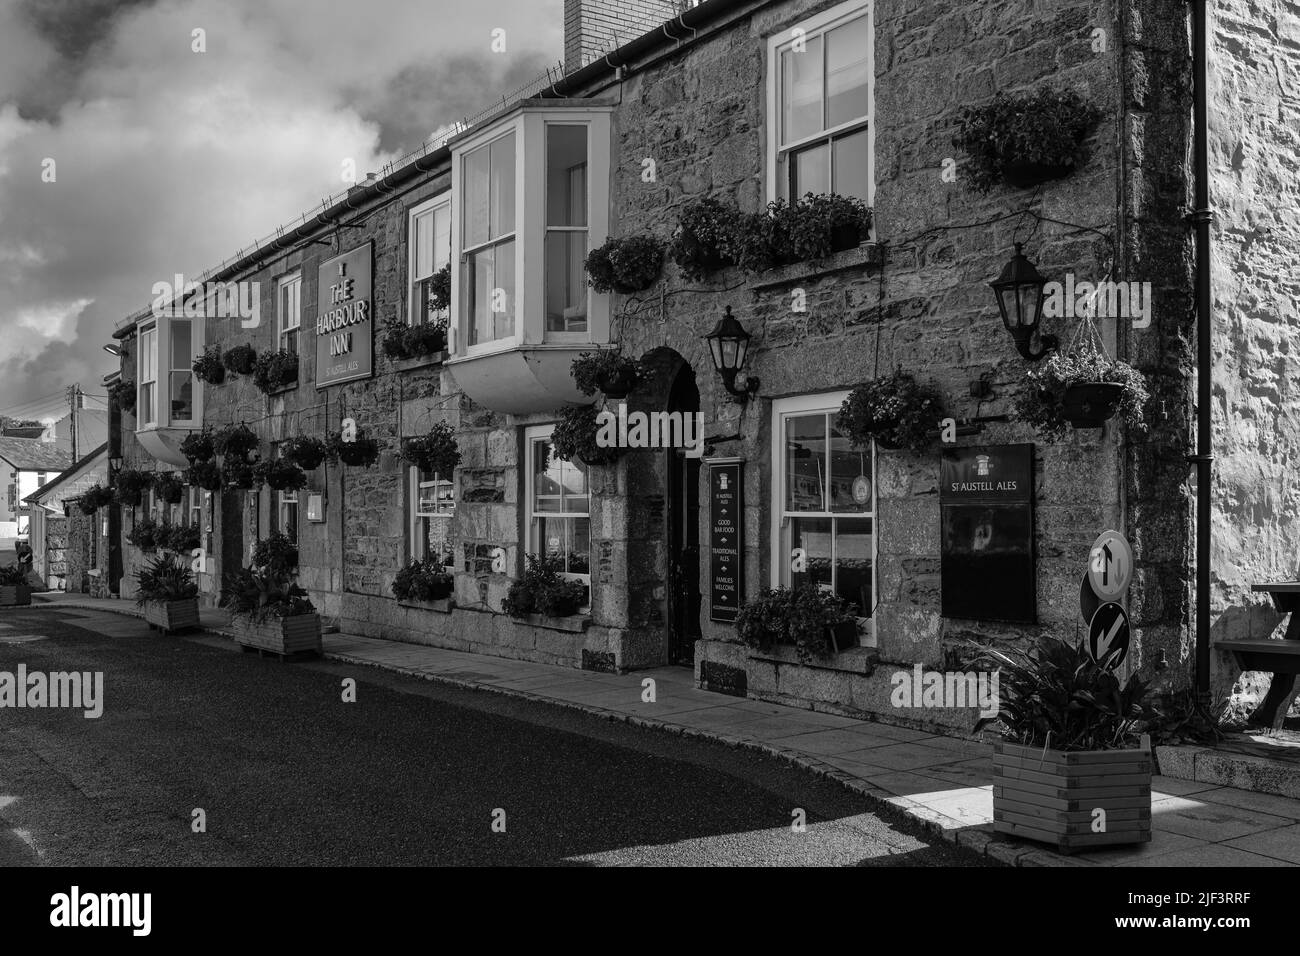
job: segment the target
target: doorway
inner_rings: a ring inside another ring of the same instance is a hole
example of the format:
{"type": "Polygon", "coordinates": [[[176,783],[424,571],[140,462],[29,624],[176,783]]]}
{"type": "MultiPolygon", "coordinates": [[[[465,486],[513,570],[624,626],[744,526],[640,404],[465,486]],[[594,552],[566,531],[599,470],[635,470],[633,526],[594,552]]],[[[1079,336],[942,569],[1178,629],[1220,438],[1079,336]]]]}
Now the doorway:
{"type": "MultiPolygon", "coordinates": [[[[667,506],[669,577],[668,587],[669,657],[671,663],[686,666],[694,666],[694,642],[701,636],[700,621],[701,599],[700,587],[699,480],[701,459],[687,457],[682,449],[665,449],[668,484],[667,506]]],[[[700,400],[694,373],[690,366],[683,364],[674,378],[667,402],[666,411],[693,415],[699,412],[700,400]]]]}

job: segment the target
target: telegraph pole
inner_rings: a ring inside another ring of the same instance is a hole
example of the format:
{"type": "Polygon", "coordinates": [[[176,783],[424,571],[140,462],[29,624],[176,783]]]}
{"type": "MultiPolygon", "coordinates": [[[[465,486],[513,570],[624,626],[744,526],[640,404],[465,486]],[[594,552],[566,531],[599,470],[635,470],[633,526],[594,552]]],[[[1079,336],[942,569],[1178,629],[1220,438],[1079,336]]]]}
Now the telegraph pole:
{"type": "Polygon", "coordinates": [[[70,405],[70,433],[72,462],[74,463],[78,460],[77,437],[78,410],[81,403],[82,392],[79,383],[67,387],[67,394],[70,405]]]}

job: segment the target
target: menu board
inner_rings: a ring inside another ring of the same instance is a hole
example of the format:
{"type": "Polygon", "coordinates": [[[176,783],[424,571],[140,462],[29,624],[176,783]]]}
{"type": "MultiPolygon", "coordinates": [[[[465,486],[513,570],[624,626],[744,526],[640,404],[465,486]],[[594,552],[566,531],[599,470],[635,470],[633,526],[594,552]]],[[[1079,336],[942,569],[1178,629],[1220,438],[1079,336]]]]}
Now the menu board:
{"type": "Polygon", "coordinates": [[[743,567],[742,554],[744,534],[743,523],[743,462],[736,460],[710,461],[709,491],[710,605],[710,620],[734,624],[743,598],[743,567]]]}
{"type": "Polygon", "coordinates": [[[1033,541],[1033,444],[944,448],[942,461],[940,495],[942,519],[941,565],[942,577],[942,615],[948,618],[1036,623],[1036,574],[1033,541]]]}

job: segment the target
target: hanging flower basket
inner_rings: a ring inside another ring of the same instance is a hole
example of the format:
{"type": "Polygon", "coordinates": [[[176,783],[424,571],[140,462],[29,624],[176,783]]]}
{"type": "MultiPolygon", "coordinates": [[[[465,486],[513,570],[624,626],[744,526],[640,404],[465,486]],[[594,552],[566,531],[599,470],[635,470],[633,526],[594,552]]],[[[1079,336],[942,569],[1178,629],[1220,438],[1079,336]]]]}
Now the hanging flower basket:
{"type": "Polygon", "coordinates": [[[109,390],[109,397],[115,401],[122,411],[129,414],[134,413],[137,398],[136,385],[134,381],[121,380],[113,385],[109,390]]]}
{"type": "Polygon", "coordinates": [[[380,448],[378,442],[374,439],[358,435],[353,442],[345,442],[338,436],[332,436],[331,447],[334,454],[343,464],[354,467],[369,467],[379,460],[380,448]]]}
{"type": "Polygon", "coordinates": [[[298,381],[299,369],[299,359],[296,353],[285,350],[265,352],[258,356],[252,375],[254,383],[258,389],[268,394],[284,389],[298,381]]]}
{"type": "Polygon", "coordinates": [[[1028,382],[1017,403],[1017,419],[1034,427],[1049,440],[1059,441],[1069,428],[1099,428],[1115,417],[1137,432],[1146,430],[1145,409],[1149,396],[1145,379],[1139,371],[1127,363],[1111,359],[1090,316],[1084,315],[1066,350],[1051,357],[1027,375],[1028,382]]]}
{"type": "Polygon", "coordinates": [[[216,491],[220,489],[222,481],[221,471],[214,461],[200,461],[195,463],[183,473],[183,479],[186,484],[210,491],[216,491]]]}
{"type": "Polygon", "coordinates": [[[240,458],[225,461],[221,474],[223,487],[229,489],[236,489],[251,490],[258,482],[257,462],[240,458]]]}
{"type": "Polygon", "coordinates": [[[585,395],[591,396],[600,390],[608,399],[623,400],[637,387],[650,377],[649,371],[641,362],[625,357],[619,350],[604,350],[595,352],[583,352],[571,363],[571,374],[578,389],[585,395]]]}
{"type": "Polygon", "coordinates": [[[858,384],[846,398],[836,421],[836,427],[847,436],[855,447],[867,447],[873,439],[882,447],[895,450],[907,449],[919,453],[929,448],[939,437],[940,422],[945,414],[942,396],[935,388],[918,384],[912,376],[900,369],[886,376],[858,384]]]}
{"type": "Polygon", "coordinates": [[[279,445],[281,455],[283,460],[290,462],[307,471],[312,471],[319,467],[328,456],[329,450],[325,442],[318,438],[310,436],[294,436],[279,445]]]}
{"type": "Polygon", "coordinates": [[[184,496],[184,487],[179,477],[173,473],[160,474],[155,480],[154,488],[159,498],[169,504],[178,504],[184,496]]]}
{"type": "Polygon", "coordinates": [[[192,465],[197,462],[205,462],[210,460],[216,455],[216,446],[212,432],[207,429],[189,434],[180,444],[180,451],[192,465]]]}
{"type": "Polygon", "coordinates": [[[272,490],[281,491],[296,491],[306,486],[307,480],[305,472],[297,465],[291,462],[278,459],[261,463],[257,472],[259,476],[272,490]]]}
{"type": "Polygon", "coordinates": [[[117,473],[115,483],[115,491],[118,502],[125,505],[134,507],[140,505],[144,494],[152,485],[153,477],[151,473],[133,469],[123,469],[117,473]]]}
{"type": "Polygon", "coordinates": [[[435,424],[426,435],[407,439],[403,442],[401,457],[410,462],[422,471],[436,474],[449,479],[460,462],[461,457],[454,431],[448,422],[443,421],[435,424]]]}
{"type": "Polygon", "coordinates": [[[212,345],[204,350],[202,354],[193,361],[192,366],[193,373],[202,381],[213,386],[220,385],[225,381],[226,369],[222,361],[220,345],[212,345]]]}
{"type": "Polygon", "coordinates": [[[223,356],[223,363],[226,369],[236,375],[251,375],[257,363],[258,356],[256,351],[251,344],[244,344],[232,348],[226,351],[223,356]]]}
{"type": "Polygon", "coordinates": [[[664,255],[662,243],[650,236],[636,235],[627,237],[612,237],[588,254],[584,263],[591,287],[598,293],[614,292],[627,295],[648,289],[658,279],[662,269],[664,255]]]}
{"type": "Polygon", "coordinates": [[[725,252],[728,242],[735,231],[739,214],[735,208],[726,206],[714,198],[704,198],[685,205],[680,211],[678,225],[670,246],[670,255],[688,280],[703,280],[724,266],[736,264],[725,252]]]}
{"type": "Polygon", "coordinates": [[[626,449],[616,446],[606,447],[597,443],[598,413],[594,406],[579,406],[571,405],[562,410],[551,437],[551,442],[555,455],[562,460],[571,461],[577,459],[589,466],[601,466],[613,463],[625,453],[626,449]]]}
{"type": "Polygon", "coordinates": [[[111,490],[96,484],[83,493],[76,501],[80,511],[86,515],[93,515],[99,508],[108,506],[113,502],[113,495],[111,490]]]}
{"type": "Polygon", "coordinates": [[[244,458],[258,448],[259,442],[258,436],[250,429],[245,424],[224,426],[213,433],[213,438],[215,451],[228,461],[237,458],[244,458]]]}

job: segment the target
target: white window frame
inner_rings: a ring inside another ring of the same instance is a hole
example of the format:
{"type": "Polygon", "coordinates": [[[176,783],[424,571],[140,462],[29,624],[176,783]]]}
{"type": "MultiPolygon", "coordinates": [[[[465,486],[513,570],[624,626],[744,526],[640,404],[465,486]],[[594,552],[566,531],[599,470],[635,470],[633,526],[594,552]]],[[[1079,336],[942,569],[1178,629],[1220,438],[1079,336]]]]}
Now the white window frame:
{"type": "Polygon", "coordinates": [[[609,234],[611,148],[610,117],[612,107],[519,108],[491,126],[456,143],[452,149],[452,321],[449,332],[452,352],[459,357],[476,356],[541,344],[608,343],[610,322],[609,295],[596,295],[588,288],[587,330],[583,332],[547,332],[545,317],[546,157],[546,126],[551,125],[587,125],[587,244],[589,250],[604,244],[609,234]],[[511,133],[515,134],[515,326],[513,335],[470,347],[468,297],[466,278],[467,254],[488,245],[464,246],[465,217],[460,213],[463,207],[465,158],[471,152],[511,133]]]}
{"type": "MultiPolygon", "coordinates": [[[[448,190],[411,208],[408,214],[407,246],[408,250],[408,273],[407,292],[408,298],[407,325],[417,325],[417,304],[415,290],[417,283],[434,275],[445,265],[453,261],[450,245],[448,249],[446,261],[440,265],[438,251],[435,245],[433,261],[434,271],[427,276],[417,274],[417,246],[416,237],[417,219],[427,215],[432,216],[436,222],[438,210],[445,208],[451,221],[450,240],[451,245],[455,244],[456,219],[452,209],[452,192],[448,190]]],[[[449,329],[452,324],[450,314],[447,323],[449,329]]],[[[436,232],[433,238],[436,244],[436,232]]]]}
{"type": "Polygon", "coordinates": [[[203,353],[205,337],[205,321],[204,317],[164,316],[141,327],[137,338],[138,344],[136,360],[137,386],[137,432],[168,428],[198,428],[203,419],[204,409],[204,385],[192,371],[192,361],[203,353]],[[192,417],[184,419],[172,417],[171,396],[171,377],[173,371],[189,371],[191,375],[192,397],[192,417]],[[176,321],[188,322],[190,326],[190,364],[184,369],[172,369],[171,324],[176,321]],[[152,357],[153,378],[146,376],[146,356],[152,357]],[[152,385],[152,401],[144,402],[145,385],[152,385]]]}
{"type": "Polygon", "coordinates": [[[276,349],[285,350],[285,338],[292,332],[298,332],[298,347],[294,350],[295,354],[301,354],[302,282],[302,272],[295,272],[281,277],[276,281],[276,304],[277,326],[276,349]],[[284,310],[284,294],[286,287],[296,286],[297,309],[294,315],[286,316],[284,310]]]}
{"type": "MultiPolygon", "coordinates": [[[[525,480],[524,524],[524,545],[526,554],[542,554],[539,541],[534,540],[533,523],[534,519],[535,483],[533,446],[539,441],[550,441],[555,424],[528,426],[525,430],[523,453],[525,480]]],[[[584,513],[564,512],[546,512],[541,517],[558,519],[573,518],[584,518],[588,521],[589,535],[589,570],[594,560],[594,528],[590,515],[591,488],[590,473],[587,477],[588,512],[584,513]]],[[[563,579],[578,581],[587,586],[589,595],[591,591],[591,570],[586,574],[559,572],[563,579]]],[[[590,609],[589,603],[579,610],[585,613],[590,609]]]]}
{"type": "Polygon", "coordinates": [[[875,29],[873,0],[847,0],[847,1],[800,22],[768,38],[767,43],[765,71],[767,110],[765,120],[767,149],[765,158],[767,198],[771,201],[781,194],[778,186],[779,164],[777,160],[781,151],[780,52],[794,43],[796,30],[801,30],[804,42],[811,40],[863,14],[867,17],[870,41],[867,53],[868,111],[866,116],[817,133],[789,145],[785,150],[790,151],[818,140],[827,139],[865,124],[868,139],[867,206],[873,207],[876,186],[874,154],[875,132],[875,68],[874,57],[875,29]]]}
{"type": "MultiPolygon", "coordinates": [[[[775,588],[787,585],[788,579],[786,575],[790,560],[785,548],[784,533],[788,519],[785,513],[786,490],[785,447],[785,423],[787,419],[813,414],[838,413],[849,391],[837,391],[773,399],[771,411],[771,534],[770,587],[775,588]]],[[[815,512],[801,513],[801,517],[836,519],[871,518],[872,607],[865,634],[860,635],[861,646],[875,647],[877,642],[876,621],[880,600],[878,588],[879,521],[877,503],[877,455],[874,443],[871,450],[872,472],[871,476],[872,494],[869,512],[815,512]]]]}
{"type": "MultiPolygon", "coordinates": [[[[434,472],[434,478],[428,481],[422,480],[422,471],[414,465],[407,467],[408,520],[407,563],[416,559],[416,542],[421,539],[421,521],[425,519],[454,521],[456,514],[456,506],[454,476],[445,478],[434,472]],[[430,488],[434,490],[435,510],[430,512],[420,511],[421,488],[430,488]],[[452,488],[452,496],[444,505],[437,492],[444,486],[452,488]]],[[[453,534],[449,533],[448,540],[453,542],[453,565],[444,567],[455,570],[456,556],[453,534]]]]}
{"type": "Polygon", "coordinates": [[[292,505],[295,510],[294,534],[291,540],[296,547],[299,543],[301,527],[299,495],[297,491],[277,491],[275,501],[275,513],[276,531],[281,534],[286,534],[286,524],[285,517],[288,506],[292,505]]]}

